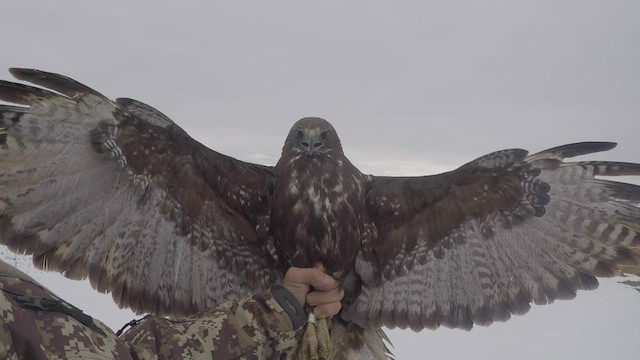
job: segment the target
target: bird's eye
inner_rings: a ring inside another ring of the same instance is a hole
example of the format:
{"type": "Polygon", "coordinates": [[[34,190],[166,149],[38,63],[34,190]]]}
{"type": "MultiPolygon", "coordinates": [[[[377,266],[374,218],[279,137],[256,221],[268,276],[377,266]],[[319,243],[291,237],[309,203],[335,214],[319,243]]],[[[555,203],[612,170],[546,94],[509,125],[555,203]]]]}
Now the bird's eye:
{"type": "Polygon", "coordinates": [[[309,145],[309,143],[307,142],[301,142],[301,145],[305,146],[303,147],[308,147],[309,145]]]}
{"type": "Polygon", "coordinates": [[[296,130],[296,136],[299,140],[300,139],[304,137],[304,132],[301,130],[296,130]]]}
{"type": "Polygon", "coordinates": [[[323,140],[327,139],[328,135],[328,131],[322,131],[320,136],[323,140]]]}
{"type": "Polygon", "coordinates": [[[316,142],[315,144],[314,142],[314,147],[316,147],[316,148],[321,146],[323,143],[321,142],[316,142]]]}

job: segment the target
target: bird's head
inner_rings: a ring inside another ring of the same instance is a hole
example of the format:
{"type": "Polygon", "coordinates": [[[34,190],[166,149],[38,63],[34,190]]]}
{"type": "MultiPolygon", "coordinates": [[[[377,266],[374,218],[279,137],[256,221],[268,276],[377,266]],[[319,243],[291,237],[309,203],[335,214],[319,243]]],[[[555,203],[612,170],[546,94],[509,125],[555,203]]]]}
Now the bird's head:
{"type": "Polygon", "coordinates": [[[305,154],[309,156],[316,156],[330,153],[334,151],[338,151],[342,154],[342,149],[340,141],[334,128],[329,122],[321,118],[313,117],[307,117],[299,120],[293,125],[288,135],[283,148],[283,154],[287,152],[293,152],[299,154],[305,154]]]}

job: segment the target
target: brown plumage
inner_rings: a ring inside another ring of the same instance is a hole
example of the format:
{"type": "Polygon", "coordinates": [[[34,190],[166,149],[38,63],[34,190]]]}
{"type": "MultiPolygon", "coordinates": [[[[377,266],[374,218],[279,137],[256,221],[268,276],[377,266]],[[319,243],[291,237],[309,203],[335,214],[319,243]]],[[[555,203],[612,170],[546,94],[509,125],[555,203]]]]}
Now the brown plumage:
{"type": "Polygon", "coordinates": [[[17,251],[29,253],[40,267],[61,271],[71,278],[87,277],[98,290],[112,292],[116,303],[138,311],[180,316],[267,288],[290,266],[311,266],[319,260],[342,282],[346,294],[341,315],[332,324],[332,356],[386,356],[380,327],[436,328],[441,325],[467,329],[478,323],[484,325],[526,312],[531,304],[575,297],[576,290],[596,288],[596,276],[616,275],[620,265],[634,261],[631,249],[640,245],[640,210],[629,203],[640,203],[640,187],[601,179],[595,176],[640,175],[639,164],[608,162],[564,162],[565,158],[611,149],[616,144],[592,142],[562,146],[531,155],[518,148],[491,153],[448,173],[418,177],[381,177],[364,175],[345,157],[336,130],[325,120],[307,117],[294,124],[285,141],[281,158],[275,167],[247,163],[212,151],[189,137],[182,129],[155,109],[131,99],[110,100],[83,85],[61,75],[23,69],[11,69],[12,75],[55,91],[0,81],[0,99],[22,106],[0,105],[0,241],[17,251]]]}
{"type": "Polygon", "coordinates": [[[272,221],[276,245],[282,257],[282,264],[285,268],[290,266],[311,267],[318,261],[322,262],[329,273],[342,280],[353,266],[364,228],[365,212],[365,190],[366,178],[349,161],[344,155],[336,132],[328,122],[319,118],[304,118],[294,124],[285,142],[282,155],[275,168],[276,179],[273,196],[272,221]]]}

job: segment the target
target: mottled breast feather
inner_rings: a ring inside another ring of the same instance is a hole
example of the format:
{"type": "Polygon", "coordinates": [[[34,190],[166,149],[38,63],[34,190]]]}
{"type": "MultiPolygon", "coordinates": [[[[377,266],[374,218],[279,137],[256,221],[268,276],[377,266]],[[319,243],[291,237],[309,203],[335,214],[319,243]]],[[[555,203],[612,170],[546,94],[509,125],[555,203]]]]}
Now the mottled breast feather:
{"type": "MultiPolygon", "coordinates": [[[[311,267],[317,262],[322,262],[329,273],[333,274],[342,280],[353,266],[355,256],[360,247],[365,218],[364,200],[365,196],[365,177],[345,158],[334,130],[328,125],[331,137],[336,137],[336,143],[328,144],[327,151],[311,155],[298,151],[295,146],[285,146],[283,154],[276,167],[275,172],[277,180],[274,192],[273,203],[272,223],[277,245],[285,266],[311,267]]],[[[313,128],[323,125],[323,119],[310,118],[314,121],[304,125],[313,128]]],[[[294,125],[292,132],[299,130],[299,126],[294,125]]]]}

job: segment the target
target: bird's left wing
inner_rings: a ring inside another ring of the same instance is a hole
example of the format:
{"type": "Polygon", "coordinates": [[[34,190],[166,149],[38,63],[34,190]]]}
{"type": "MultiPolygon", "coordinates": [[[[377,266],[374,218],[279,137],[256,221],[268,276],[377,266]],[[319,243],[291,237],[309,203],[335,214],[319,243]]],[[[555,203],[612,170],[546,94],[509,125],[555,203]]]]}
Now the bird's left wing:
{"type": "Polygon", "coordinates": [[[632,204],[640,202],[640,186],[596,178],[600,176],[640,175],[640,164],[608,162],[563,162],[566,158],[614,148],[615,144],[591,142],[562,146],[531,155],[518,149],[495,152],[469,163],[454,171],[434,176],[401,178],[371,177],[366,204],[371,221],[362,253],[356,258],[356,270],[363,283],[360,293],[352,303],[346,304],[342,316],[364,326],[410,327],[415,330],[443,326],[468,329],[474,324],[487,325],[494,321],[505,321],[512,315],[528,312],[531,302],[541,304],[574,297],[577,289],[594,289],[597,285],[596,276],[613,276],[622,264],[634,260],[630,248],[640,246],[640,209],[632,204]]]}
{"type": "Polygon", "coordinates": [[[16,78],[42,86],[46,89],[4,81],[0,82],[0,99],[17,105],[0,105],[0,241],[14,250],[34,255],[36,266],[63,272],[69,278],[89,278],[93,286],[101,291],[110,291],[118,304],[140,312],[155,312],[161,314],[186,314],[263,289],[278,277],[268,234],[268,216],[273,168],[243,162],[210,150],[191,138],[169,119],[151,107],[131,99],[120,99],[114,102],[86,86],[61,75],[26,69],[11,69],[16,78]]]}

